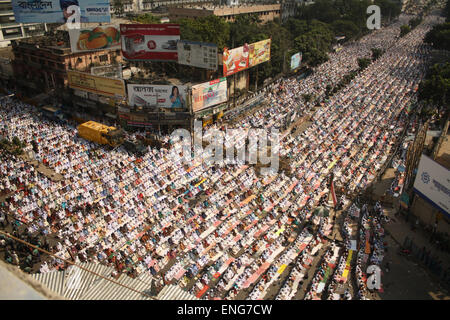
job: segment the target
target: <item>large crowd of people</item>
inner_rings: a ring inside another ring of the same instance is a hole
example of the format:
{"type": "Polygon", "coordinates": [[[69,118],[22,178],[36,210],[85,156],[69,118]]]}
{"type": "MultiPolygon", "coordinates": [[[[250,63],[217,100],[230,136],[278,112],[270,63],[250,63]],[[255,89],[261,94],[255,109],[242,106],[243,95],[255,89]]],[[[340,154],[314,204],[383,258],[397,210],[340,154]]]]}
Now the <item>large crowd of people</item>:
{"type": "MultiPolygon", "coordinates": [[[[316,69],[313,75],[303,80],[292,78],[280,80],[266,92],[266,107],[244,117],[236,125],[244,129],[277,127],[289,111],[295,110],[298,115],[311,114],[311,124],[303,133],[282,135],[280,155],[289,159],[290,172],[281,171],[263,177],[254,166],[245,163],[227,164],[207,164],[201,157],[187,165],[169,149],[151,149],[141,157],[129,154],[122,146],[111,150],[78,137],[76,127],[71,123],[45,120],[36,108],[10,97],[3,97],[0,102],[0,134],[10,140],[15,137],[26,143],[25,152],[35,149],[35,159],[63,177],[60,181],[43,175],[21,157],[0,153],[0,192],[7,198],[0,210],[9,220],[26,227],[26,236],[34,239],[51,236],[57,243],[48,249],[61,258],[81,262],[95,262],[115,267],[116,271],[133,277],[148,271],[158,282],[176,284],[200,298],[213,299],[262,299],[268,296],[271,286],[289,265],[289,277],[275,297],[279,299],[291,299],[295,296],[314,258],[323,248],[327,248],[305,299],[335,298],[335,288],[348,268],[349,247],[326,239],[332,233],[333,219],[314,209],[324,204],[329,192],[328,178],[333,172],[337,191],[344,195],[343,203],[348,204],[351,196],[366,188],[373,181],[399,141],[401,134],[410,124],[406,108],[416,101],[416,90],[424,74],[429,48],[421,43],[425,33],[435,21],[429,16],[424,23],[402,38],[398,38],[400,22],[376,31],[332,54],[329,61],[316,69]],[[302,95],[308,93],[323,97],[327,84],[337,84],[346,73],[357,68],[357,58],[369,55],[372,47],[384,48],[385,53],[362,72],[346,87],[332,96],[321,107],[312,113],[313,104],[303,101],[302,95]]],[[[61,259],[43,255],[39,272],[49,272],[67,267],[61,259]]],[[[364,298],[364,272],[358,255],[357,273],[360,298],[364,298]]],[[[382,259],[382,241],[375,239],[375,251],[370,258],[376,263],[382,259]]],[[[181,150],[181,141],[164,137],[174,150],[181,150]]],[[[232,142],[245,143],[245,137],[234,136],[232,142]]],[[[350,299],[353,295],[347,290],[343,296],[350,299]]],[[[229,130],[225,123],[217,129],[229,130]]]]}

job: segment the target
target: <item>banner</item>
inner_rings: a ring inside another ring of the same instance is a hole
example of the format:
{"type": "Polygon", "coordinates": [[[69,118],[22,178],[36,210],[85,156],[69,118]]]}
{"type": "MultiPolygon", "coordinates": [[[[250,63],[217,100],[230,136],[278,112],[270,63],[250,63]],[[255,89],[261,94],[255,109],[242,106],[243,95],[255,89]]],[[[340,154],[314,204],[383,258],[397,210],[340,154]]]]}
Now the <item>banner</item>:
{"type": "Polygon", "coordinates": [[[422,155],[420,160],[416,177],[414,184],[414,190],[421,196],[450,217],[450,171],[425,155],[422,155]]]}
{"type": "Polygon", "coordinates": [[[196,67],[209,69],[213,70],[217,70],[218,66],[218,61],[217,54],[218,52],[217,45],[208,43],[197,42],[181,40],[177,42],[178,64],[188,65],[196,67]]]}
{"type": "Polygon", "coordinates": [[[227,82],[225,77],[218,79],[208,82],[193,86],[192,87],[192,105],[193,113],[203,109],[222,103],[226,102],[228,97],[227,92],[227,82]]]}
{"type": "Polygon", "coordinates": [[[96,76],[90,74],[73,71],[67,70],[69,87],[75,89],[83,90],[92,93],[105,96],[114,97],[125,97],[125,85],[123,80],[109,78],[96,76]]]}
{"type": "Polygon", "coordinates": [[[129,105],[134,106],[150,107],[173,108],[186,108],[187,106],[186,102],[187,92],[187,88],[184,86],[162,85],[140,84],[128,84],[127,87],[128,91],[129,105]]]}
{"type": "Polygon", "coordinates": [[[270,53],[271,47],[271,39],[266,39],[249,45],[249,67],[252,67],[264,62],[269,61],[271,52],[270,53]]]}
{"type": "Polygon", "coordinates": [[[122,79],[122,67],[119,63],[118,65],[107,65],[103,66],[91,67],[91,73],[92,75],[101,76],[105,77],[112,78],[122,79]]]}
{"type": "Polygon", "coordinates": [[[291,58],[291,70],[293,70],[297,69],[300,65],[302,58],[302,53],[301,52],[294,54],[291,58]]]}
{"type": "Polygon", "coordinates": [[[223,54],[223,75],[228,76],[243,70],[247,69],[249,65],[249,47],[246,43],[244,46],[229,50],[225,47],[223,54]]]}
{"type": "Polygon", "coordinates": [[[78,22],[72,17],[70,17],[74,12],[70,6],[78,6],[80,14],[80,23],[105,22],[110,22],[110,5],[109,0],[32,0],[12,0],[12,5],[16,22],[23,23],[66,23],[69,17],[69,21],[78,22]]]}
{"type": "Polygon", "coordinates": [[[120,34],[119,27],[111,25],[109,26],[99,26],[87,28],[79,29],[70,29],[68,30],[70,38],[71,51],[74,53],[81,52],[103,50],[113,50],[121,48],[120,39],[120,34]]]}
{"type": "Polygon", "coordinates": [[[120,27],[122,54],[125,59],[130,60],[150,60],[173,61],[178,61],[177,46],[177,42],[180,38],[180,27],[176,24],[121,24],[120,27]]]}

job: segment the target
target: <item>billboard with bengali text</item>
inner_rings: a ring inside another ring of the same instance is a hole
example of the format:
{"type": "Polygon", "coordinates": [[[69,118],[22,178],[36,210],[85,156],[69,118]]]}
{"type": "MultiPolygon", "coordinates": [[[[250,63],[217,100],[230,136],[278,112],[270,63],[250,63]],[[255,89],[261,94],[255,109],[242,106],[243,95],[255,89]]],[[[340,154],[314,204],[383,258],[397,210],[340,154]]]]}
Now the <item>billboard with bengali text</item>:
{"type": "Polygon", "coordinates": [[[213,70],[217,70],[218,64],[218,52],[217,45],[208,43],[197,42],[181,40],[177,42],[178,62],[180,64],[213,70]]]}
{"type": "Polygon", "coordinates": [[[198,85],[192,86],[192,107],[194,112],[222,103],[226,102],[228,97],[227,92],[227,82],[225,77],[221,78],[204,83],[198,85]]]}
{"type": "Polygon", "coordinates": [[[249,45],[245,44],[244,46],[232,49],[225,48],[223,54],[223,76],[229,76],[236,73],[241,71],[247,69],[249,65],[249,45]]]}
{"type": "Polygon", "coordinates": [[[264,62],[266,62],[270,60],[271,50],[271,39],[266,39],[249,45],[249,67],[252,67],[264,62]]]}
{"type": "Polygon", "coordinates": [[[71,51],[74,53],[90,51],[107,50],[116,50],[121,48],[120,39],[120,35],[119,26],[115,25],[109,25],[105,26],[98,26],[79,29],[68,29],[70,39],[71,51]]]}
{"type": "Polygon", "coordinates": [[[176,24],[121,24],[120,27],[122,54],[125,59],[130,60],[147,60],[170,61],[178,61],[177,43],[180,39],[180,27],[176,24]]]}
{"type": "Polygon", "coordinates": [[[67,71],[68,77],[68,83],[70,88],[80,90],[86,91],[91,93],[100,95],[105,96],[118,98],[125,97],[125,85],[123,80],[118,79],[114,79],[103,77],[91,75],[91,74],[74,71],[67,71]]]}
{"type": "MultiPolygon", "coordinates": [[[[16,22],[23,23],[66,23],[69,16],[75,13],[70,7],[75,5],[79,7],[80,23],[105,22],[110,22],[111,18],[110,13],[110,4],[109,0],[12,0],[12,6],[16,22]]],[[[74,17],[69,17],[70,22],[74,17]]]]}
{"type": "Polygon", "coordinates": [[[187,108],[187,89],[185,86],[163,85],[141,84],[127,84],[128,94],[129,106],[153,107],[168,108],[187,108]]]}
{"type": "Polygon", "coordinates": [[[300,52],[293,55],[292,54],[291,61],[291,70],[293,70],[297,69],[300,65],[302,58],[302,52],[301,54],[300,52]]]}
{"type": "Polygon", "coordinates": [[[434,206],[444,213],[450,216],[450,171],[425,155],[422,155],[419,164],[414,184],[414,190],[421,196],[428,201],[434,206]]]}

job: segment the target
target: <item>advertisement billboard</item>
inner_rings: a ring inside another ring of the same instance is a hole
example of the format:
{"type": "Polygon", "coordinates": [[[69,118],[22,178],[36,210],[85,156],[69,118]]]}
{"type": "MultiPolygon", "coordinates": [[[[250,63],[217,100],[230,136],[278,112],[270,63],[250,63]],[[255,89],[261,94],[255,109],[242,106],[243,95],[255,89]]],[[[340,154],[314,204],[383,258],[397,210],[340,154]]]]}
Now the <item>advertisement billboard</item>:
{"type": "Polygon", "coordinates": [[[227,102],[227,82],[225,77],[223,77],[212,81],[193,86],[192,87],[192,107],[194,112],[222,103],[227,102]]]}
{"type": "Polygon", "coordinates": [[[247,69],[249,65],[249,45],[245,44],[244,46],[236,48],[229,50],[225,47],[223,54],[223,75],[228,76],[243,70],[247,69]]]}
{"type": "Polygon", "coordinates": [[[123,79],[122,72],[122,67],[119,63],[119,65],[107,65],[103,66],[91,67],[91,74],[93,75],[106,77],[111,78],[123,79]]]}
{"type": "Polygon", "coordinates": [[[73,53],[90,51],[105,50],[112,50],[121,48],[120,39],[120,35],[119,26],[110,25],[108,26],[99,26],[87,28],[79,29],[68,29],[70,40],[71,50],[73,53]]]}
{"type": "Polygon", "coordinates": [[[294,54],[291,58],[291,70],[293,70],[297,69],[300,65],[302,58],[302,53],[301,52],[294,54]]]}
{"type": "Polygon", "coordinates": [[[416,177],[414,184],[414,190],[433,205],[448,215],[450,215],[450,171],[425,155],[422,155],[420,160],[416,177]]]}
{"type": "Polygon", "coordinates": [[[269,61],[271,52],[270,53],[271,45],[271,39],[266,39],[249,45],[249,67],[252,67],[264,62],[269,61]]]}
{"type": "Polygon", "coordinates": [[[172,61],[178,61],[177,42],[180,38],[180,27],[176,24],[121,24],[120,27],[122,54],[125,59],[130,60],[149,60],[172,61]]]}
{"type": "Polygon", "coordinates": [[[181,40],[177,42],[178,62],[179,64],[188,65],[196,67],[209,69],[216,70],[218,66],[218,61],[217,54],[218,52],[217,45],[208,43],[197,42],[181,40]]]}
{"type": "Polygon", "coordinates": [[[68,79],[69,87],[75,89],[86,91],[95,94],[111,97],[125,97],[125,85],[123,80],[107,78],[105,77],[95,76],[87,73],[83,73],[74,71],[68,71],[68,79]]]}
{"type": "MultiPolygon", "coordinates": [[[[105,22],[110,22],[110,4],[109,0],[84,0],[80,1],[76,0],[12,0],[12,5],[16,22],[23,23],[66,23],[68,19],[75,12],[69,7],[74,5],[79,7],[80,17],[80,23],[105,22]]],[[[68,20],[72,21],[73,17],[68,20]]]]}
{"type": "Polygon", "coordinates": [[[140,84],[127,84],[129,105],[134,106],[150,107],[173,108],[187,108],[187,88],[184,86],[162,85],[140,84]]]}

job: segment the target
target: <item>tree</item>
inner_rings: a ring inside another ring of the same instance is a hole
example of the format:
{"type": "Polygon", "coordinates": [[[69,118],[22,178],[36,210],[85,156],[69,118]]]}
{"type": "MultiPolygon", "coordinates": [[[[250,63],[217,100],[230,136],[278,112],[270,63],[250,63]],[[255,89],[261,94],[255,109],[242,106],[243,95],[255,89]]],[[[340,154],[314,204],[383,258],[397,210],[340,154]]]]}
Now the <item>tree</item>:
{"type": "Polygon", "coordinates": [[[425,37],[424,42],[431,44],[435,49],[444,50],[450,50],[450,23],[448,22],[446,23],[440,24],[435,26],[427,33],[425,37]]]}
{"type": "Polygon", "coordinates": [[[346,37],[346,40],[356,37],[360,33],[360,29],[354,22],[347,20],[338,20],[334,22],[333,22],[331,26],[336,36],[340,36],[342,35],[346,37]]]}
{"type": "Polygon", "coordinates": [[[360,70],[363,70],[369,66],[371,62],[371,60],[367,58],[358,58],[358,65],[360,70]]]}
{"type": "Polygon", "coordinates": [[[228,45],[230,37],[230,25],[223,18],[212,15],[211,16],[201,17],[197,19],[180,19],[176,21],[180,26],[181,35],[179,36],[184,40],[199,41],[213,43],[217,44],[219,51],[228,45]]]}
{"type": "Polygon", "coordinates": [[[430,69],[425,80],[422,81],[419,86],[419,99],[429,101],[435,104],[448,107],[450,106],[450,63],[446,62],[445,64],[436,64],[430,68],[430,69]]]}
{"type": "Polygon", "coordinates": [[[374,61],[378,59],[384,52],[382,49],[378,48],[373,48],[371,49],[372,55],[372,60],[374,61]]]}
{"type": "Polygon", "coordinates": [[[403,37],[404,36],[411,31],[411,29],[409,25],[402,25],[400,28],[400,37],[403,37]]]}
{"type": "Polygon", "coordinates": [[[119,17],[123,15],[124,11],[124,6],[122,0],[114,0],[113,4],[114,12],[119,17]]]}
{"type": "Polygon", "coordinates": [[[160,19],[156,17],[149,13],[145,13],[145,14],[140,15],[135,18],[135,21],[140,23],[149,24],[156,24],[160,23],[160,19]]]}

